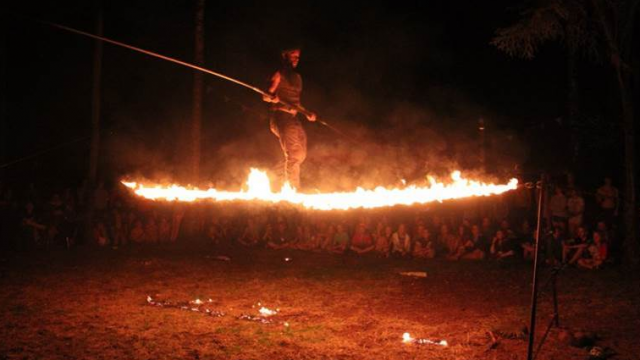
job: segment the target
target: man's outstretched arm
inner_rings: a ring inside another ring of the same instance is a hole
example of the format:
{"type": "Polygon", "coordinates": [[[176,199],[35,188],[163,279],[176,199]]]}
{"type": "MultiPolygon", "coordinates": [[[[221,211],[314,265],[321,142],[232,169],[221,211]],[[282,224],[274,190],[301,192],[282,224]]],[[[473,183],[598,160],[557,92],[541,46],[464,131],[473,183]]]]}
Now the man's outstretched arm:
{"type": "Polygon", "coordinates": [[[281,80],[281,76],[279,71],[276,71],[270,80],[270,84],[268,88],[268,93],[271,96],[267,95],[263,95],[263,101],[273,103],[278,103],[279,99],[275,93],[279,85],[281,80]]]}

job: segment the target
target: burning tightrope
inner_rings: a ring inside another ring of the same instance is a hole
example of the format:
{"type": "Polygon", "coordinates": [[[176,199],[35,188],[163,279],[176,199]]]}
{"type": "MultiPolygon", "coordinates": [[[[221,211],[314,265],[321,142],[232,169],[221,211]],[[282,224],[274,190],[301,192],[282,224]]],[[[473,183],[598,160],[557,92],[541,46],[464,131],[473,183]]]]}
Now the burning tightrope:
{"type": "Polygon", "coordinates": [[[380,186],[372,190],[358,188],[352,192],[306,194],[298,192],[287,184],[278,192],[272,192],[269,179],[265,172],[255,169],[251,169],[247,183],[248,190],[235,192],[219,190],[211,188],[205,190],[174,185],[163,186],[161,185],[122,181],[124,185],[131,189],[139,196],[152,200],[191,202],[201,200],[224,201],[261,201],[274,203],[287,202],[318,210],[345,210],[355,208],[373,208],[400,205],[426,204],[431,202],[465,198],[469,197],[498,195],[517,188],[518,180],[513,178],[506,184],[495,184],[462,178],[460,171],[456,171],[451,174],[451,182],[445,184],[432,177],[428,177],[430,185],[425,187],[411,186],[388,189],[380,186]]]}

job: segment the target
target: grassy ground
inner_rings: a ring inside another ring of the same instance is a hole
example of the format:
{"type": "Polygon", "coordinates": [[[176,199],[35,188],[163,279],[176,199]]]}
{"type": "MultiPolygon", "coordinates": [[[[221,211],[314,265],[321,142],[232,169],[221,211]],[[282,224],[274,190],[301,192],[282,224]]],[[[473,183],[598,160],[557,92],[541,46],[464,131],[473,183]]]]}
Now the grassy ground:
{"type": "MultiPolygon", "coordinates": [[[[0,262],[0,359],[372,359],[526,359],[526,340],[505,338],[499,334],[511,332],[517,334],[528,321],[531,271],[529,265],[506,266],[501,264],[439,261],[412,262],[335,256],[319,254],[257,250],[224,252],[232,261],[217,261],[213,250],[155,247],[142,249],[80,249],[42,254],[5,254],[0,262]],[[149,306],[146,302],[148,294],[158,299],[181,301],[211,298],[210,309],[226,312],[224,317],[214,318],[195,312],[149,306]],[[258,315],[258,302],[271,309],[280,309],[270,325],[238,319],[241,314],[258,315]],[[413,337],[448,341],[449,347],[401,343],[403,332],[410,332],[413,337]],[[427,271],[428,278],[412,278],[399,275],[398,271],[427,271]],[[491,347],[491,331],[499,342],[491,347]]],[[[638,276],[630,276],[619,269],[607,269],[595,272],[566,269],[559,279],[560,324],[572,331],[595,331],[600,338],[598,345],[615,349],[618,359],[640,359],[640,343],[636,340],[640,325],[640,290],[638,276]]],[[[553,329],[538,359],[587,359],[587,350],[567,345],[559,339],[559,330],[553,329]]],[[[547,291],[540,296],[539,332],[545,329],[551,312],[550,296],[547,291]]],[[[542,284],[547,276],[546,268],[541,274],[542,284]]]]}

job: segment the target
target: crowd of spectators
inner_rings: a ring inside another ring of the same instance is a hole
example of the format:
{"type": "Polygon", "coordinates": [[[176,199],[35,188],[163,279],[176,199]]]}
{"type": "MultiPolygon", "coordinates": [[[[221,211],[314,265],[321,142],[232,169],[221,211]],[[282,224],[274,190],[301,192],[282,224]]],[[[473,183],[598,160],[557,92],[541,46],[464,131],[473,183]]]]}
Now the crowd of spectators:
{"type": "MultiPolygon", "coordinates": [[[[157,202],[137,198],[119,184],[107,188],[102,182],[91,190],[85,183],[76,188],[67,188],[60,191],[41,191],[34,182],[19,191],[7,186],[0,186],[0,199],[2,247],[20,251],[45,251],[49,249],[91,245],[117,249],[124,246],[151,246],[164,243],[204,243],[222,249],[229,247],[262,247],[277,251],[283,249],[363,256],[422,259],[443,258],[454,261],[475,261],[490,260],[503,262],[530,261],[535,253],[537,188],[524,186],[501,196],[454,201],[435,205],[347,211],[307,211],[288,205],[198,203],[192,204],[157,202]],[[92,202],[94,211],[91,215],[88,209],[92,202]]],[[[614,261],[619,254],[620,242],[617,225],[619,194],[608,177],[602,186],[590,192],[581,192],[570,178],[561,185],[550,186],[545,202],[539,244],[546,263],[571,265],[588,269],[596,269],[614,261]]]]}

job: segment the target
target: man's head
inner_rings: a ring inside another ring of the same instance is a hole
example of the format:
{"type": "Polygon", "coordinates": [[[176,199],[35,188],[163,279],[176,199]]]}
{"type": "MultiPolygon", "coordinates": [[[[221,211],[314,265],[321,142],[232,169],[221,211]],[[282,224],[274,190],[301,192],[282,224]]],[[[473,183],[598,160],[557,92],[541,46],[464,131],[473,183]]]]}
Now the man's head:
{"type": "Polygon", "coordinates": [[[293,47],[286,49],[282,50],[281,54],[283,63],[288,66],[292,68],[296,68],[299,62],[300,58],[301,51],[299,47],[293,47]]]}

